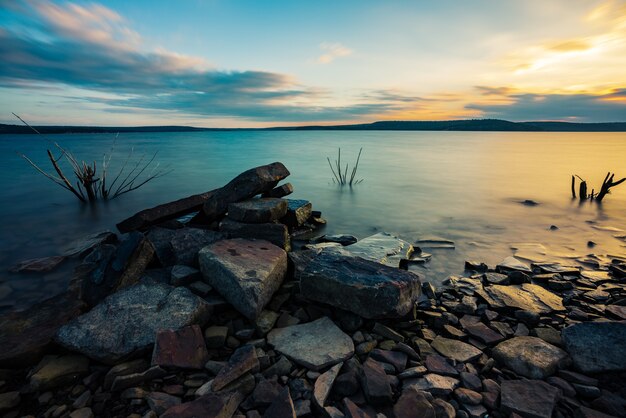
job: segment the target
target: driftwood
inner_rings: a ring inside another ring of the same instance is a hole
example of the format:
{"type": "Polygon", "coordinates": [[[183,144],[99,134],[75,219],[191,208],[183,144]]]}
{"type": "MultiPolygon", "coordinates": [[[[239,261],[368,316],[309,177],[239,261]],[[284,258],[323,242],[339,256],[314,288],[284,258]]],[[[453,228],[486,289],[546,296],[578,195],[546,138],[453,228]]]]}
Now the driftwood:
{"type": "Polygon", "coordinates": [[[596,198],[597,201],[601,202],[606,195],[606,194],[610,193],[610,188],[614,187],[626,181],[626,178],[623,178],[615,182],[613,181],[615,173],[608,172],[604,180],[601,188],[596,198]]]}
{"type": "Polygon", "coordinates": [[[606,195],[610,193],[610,189],[626,181],[626,178],[623,178],[617,181],[614,181],[615,173],[608,172],[599,191],[596,195],[595,190],[596,189],[592,189],[590,194],[587,194],[587,182],[578,175],[572,175],[571,190],[573,198],[576,198],[575,185],[576,181],[576,177],[581,181],[579,188],[579,198],[581,201],[586,200],[595,200],[600,203],[606,195]]]}

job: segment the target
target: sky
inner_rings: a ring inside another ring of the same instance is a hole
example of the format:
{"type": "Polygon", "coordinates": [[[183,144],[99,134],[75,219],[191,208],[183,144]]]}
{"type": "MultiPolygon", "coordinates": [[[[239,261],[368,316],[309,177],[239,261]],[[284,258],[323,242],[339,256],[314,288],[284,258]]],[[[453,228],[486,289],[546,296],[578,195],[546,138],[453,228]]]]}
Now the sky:
{"type": "Polygon", "coordinates": [[[626,0],[405,0],[240,1],[236,0],[116,0],[99,2],[30,0],[0,0],[0,123],[18,123],[12,111],[32,124],[123,126],[156,125],[188,125],[204,127],[254,127],[372,122],[378,120],[430,120],[494,118],[516,121],[547,120],[582,122],[626,122],[626,0]]]}

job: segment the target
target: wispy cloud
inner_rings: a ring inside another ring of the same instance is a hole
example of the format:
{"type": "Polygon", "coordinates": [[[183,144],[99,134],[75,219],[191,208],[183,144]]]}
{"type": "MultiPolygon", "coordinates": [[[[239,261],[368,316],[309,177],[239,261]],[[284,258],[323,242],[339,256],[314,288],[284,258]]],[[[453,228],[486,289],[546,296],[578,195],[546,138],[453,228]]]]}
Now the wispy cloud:
{"type": "Polygon", "coordinates": [[[317,61],[322,64],[328,64],[332,62],[336,59],[341,57],[345,57],[350,55],[354,52],[345,46],[339,43],[331,43],[325,42],[320,44],[320,48],[323,52],[323,54],[319,56],[317,61]]]}

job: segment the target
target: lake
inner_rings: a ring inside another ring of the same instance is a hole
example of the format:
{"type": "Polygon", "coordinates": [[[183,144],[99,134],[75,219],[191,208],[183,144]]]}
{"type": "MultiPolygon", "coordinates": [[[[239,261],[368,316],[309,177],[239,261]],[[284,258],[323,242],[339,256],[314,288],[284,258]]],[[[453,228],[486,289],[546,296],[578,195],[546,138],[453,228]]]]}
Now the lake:
{"type": "Polygon", "coordinates": [[[574,258],[592,253],[610,256],[624,256],[626,242],[617,238],[626,228],[626,184],[615,188],[602,204],[572,200],[570,190],[571,174],[577,174],[586,179],[590,188],[599,188],[607,171],[617,172],[616,177],[626,176],[626,133],[435,132],[409,131],[228,131],[218,132],[120,134],[115,144],[111,173],[134,147],[135,156],[159,151],[157,161],[175,171],[117,199],[92,206],[79,204],[75,197],[43,177],[18,156],[19,151],[50,170],[45,150],[56,140],[80,159],[101,161],[114,144],[114,134],[53,135],[0,135],[0,216],[3,224],[0,233],[0,310],[18,310],[64,290],[71,276],[71,262],[55,272],[43,275],[8,274],[9,267],[23,259],[53,255],[75,238],[105,229],[114,230],[116,223],[144,208],[219,187],[244,170],[279,160],[289,168],[295,191],[291,197],[311,200],[315,209],[321,211],[328,224],[321,233],[348,233],[362,238],[382,230],[396,234],[410,242],[430,234],[455,241],[455,250],[428,250],[434,257],[422,270],[428,280],[438,284],[450,274],[462,274],[465,259],[484,261],[492,267],[517,249],[521,258],[555,260],[576,265],[574,258]],[[365,181],[351,188],[334,184],[326,158],[335,159],[340,146],[343,162],[353,164],[361,146],[363,150],[357,176],[365,181]],[[540,203],[534,207],[521,204],[526,198],[540,203]],[[594,248],[587,247],[590,240],[597,244],[594,248]]]}

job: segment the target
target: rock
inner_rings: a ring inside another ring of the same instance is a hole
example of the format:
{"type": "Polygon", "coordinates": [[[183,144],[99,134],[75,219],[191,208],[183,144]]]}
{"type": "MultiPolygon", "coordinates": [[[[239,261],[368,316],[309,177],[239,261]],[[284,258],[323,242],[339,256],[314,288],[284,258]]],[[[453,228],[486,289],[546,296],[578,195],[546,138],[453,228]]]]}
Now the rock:
{"type": "Polygon", "coordinates": [[[279,221],[290,227],[297,227],[302,225],[311,217],[312,211],[312,205],[309,201],[305,200],[296,200],[291,199],[287,200],[288,208],[287,212],[283,218],[279,221]]]}
{"type": "Polygon", "coordinates": [[[266,241],[259,240],[231,239],[217,242],[202,249],[199,254],[200,266],[205,280],[243,315],[252,320],[257,318],[274,293],[280,286],[287,271],[287,256],[284,250],[266,241]]]}
{"type": "Polygon", "coordinates": [[[320,238],[321,242],[333,243],[337,243],[343,246],[351,245],[355,243],[359,240],[352,235],[342,234],[337,234],[333,235],[325,235],[320,238]]]}
{"type": "Polygon", "coordinates": [[[534,379],[543,379],[555,373],[557,369],[568,364],[569,360],[567,353],[537,337],[523,336],[510,339],[501,343],[493,349],[493,357],[498,361],[522,376],[534,379]]]}
{"type": "Polygon", "coordinates": [[[436,354],[432,354],[427,356],[424,362],[425,366],[429,372],[441,375],[452,376],[458,376],[459,372],[451,365],[447,362],[445,358],[436,354]]]}
{"type": "Polygon", "coordinates": [[[0,367],[17,367],[37,362],[43,353],[47,350],[59,328],[75,317],[79,315],[84,305],[73,293],[65,293],[48,299],[20,312],[10,313],[0,316],[0,367]]]}
{"type": "Polygon", "coordinates": [[[411,244],[390,234],[382,232],[363,239],[354,244],[344,247],[347,251],[356,256],[392,267],[399,267],[401,259],[410,259],[414,249],[411,244]]]}
{"type": "Polygon", "coordinates": [[[184,228],[175,231],[170,241],[175,263],[191,266],[198,266],[198,254],[200,250],[206,246],[223,239],[223,235],[214,231],[195,228],[184,228]]]}
{"type": "Polygon", "coordinates": [[[250,199],[235,203],[231,203],[228,207],[228,218],[238,222],[259,224],[276,221],[281,218],[287,213],[288,205],[286,200],[275,198],[263,198],[259,199],[250,199]]]}
{"type": "Polygon", "coordinates": [[[363,391],[368,402],[373,405],[383,405],[391,403],[393,394],[390,382],[381,364],[369,358],[363,365],[360,378],[363,391]]]}
{"type": "Polygon", "coordinates": [[[281,223],[270,223],[250,224],[238,222],[225,218],[220,224],[220,231],[224,234],[231,238],[263,239],[287,251],[291,250],[290,238],[287,226],[281,223]]]}
{"type": "Polygon", "coordinates": [[[155,344],[152,356],[152,365],[156,365],[164,368],[171,367],[187,369],[203,369],[205,364],[208,359],[208,354],[202,331],[198,325],[193,325],[176,330],[161,330],[157,331],[155,344]]]}
{"type": "Polygon", "coordinates": [[[503,340],[504,338],[502,335],[496,332],[481,322],[475,322],[477,323],[469,324],[464,327],[465,331],[474,337],[478,339],[488,345],[494,344],[503,340]]]}
{"type": "Polygon", "coordinates": [[[0,394],[0,412],[3,412],[13,408],[19,405],[21,400],[20,394],[17,390],[12,392],[8,392],[0,394]]]}
{"type": "Polygon", "coordinates": [[[472,405],[480,405],[483,399],[481,394],[470,389],[464,388],[458,388],[454,390],[454,396],[461,404],[472,405]]]}
{"type": "Polygon", "coordinates": [[[263,376],[267,378],[274,376],[282,376],[289,375],[293,367],[292,363],[284,356],[281,356],[277,362],[263,371],[263,376]]]}
{"type": "Polygon", "coordinates": [[[593,409],[582,406],[581,406],[575,411],[574,415],[574,418],[614,418],[614,416],[603,413],[593,409]]]}
{"type": "Polygon", "coordinates": [[[43,391],[65,385],[76,381],[82,375],[89,373],[89,361],[86,357],[75,355],[56,356],[50,355],[44,357],[34,370],[30,377],[29,384],[30,391],[43,391]]]}
{"type": "Polygon", "coordinates": [[[206,329],[204,334],[205,336],[206,347],[211,348],[219,348],[223,347],[226,341],[229,331],[228,327],[224,326],[211,326],[206,329]]]}
{"type": "Polygon", "coordinates": [[[502,262],[497,265],[496,269],[499,273],[503,273],[505,274],[511,271],[520,271],[526,273],[533,273],[530,267],[513,256],[510,256],[505,258],[502,262]]]}
{"type": "Polygon", "coordinates": [[[109,370],[105,376],[103,385],[104,389],[110,389],[116,377],[121,376],[128,375],[145,371],[149,366],[148,362],[144,359],[138,359],[128,362],[119,364],[113,367],[109,370]]]}
{"type": "Polygon", "coordinates": [[[525,418],[551,418],[554,407],[558,399],[559,390],[548,384],[539,380],[503,380],[501,387],[501,409],[508,414],[515,413],[525,418]]]}
{"type": "Polygon", "coordinates": [[[326,372],[319,376],[315,381],[313,395],[316,405],[321,408],[324,408],[326,404],[326,401],[331,391],[333,385],[338,375],[343,363],[339,363],[332,367],[326,372]]]}
{"type": "Polygon", "coordinates": [[[263,197],[281,198],[291,194],[293,193],[293,185],[290,183],[285,183],[267,192],[263,193],[263,197]]]}
{"type": "Polygon", "coordinates": [[[76,410],[70,413],[69,416],[71,418],[94,418],[94,414],[91,408],[85,407],[76,410]]]}
{"type": "Polygon", "coordinates": [[[25,260],[21,261],[17,264],[10,268],[9,271],[13,273],[21,273],[25,272],[32,273],[43,273],[48,272],[53,270],[63,262],[67,257],[65,256],[49,256],[51,257],[38,258],[25,260]]]}
{"type": "Polygon", "coordinates": [[[273,328],[280,315],[276,312],[268,310],[263,310],[259,315],[256,321],[256,328],[259,333],[264,336],[273,328]]]}
{"type": "Polygon", "coordinates": [[[489,268],[485,263],[472,260],[466,260],[464,266],[465,270],[467,271],[486,272],[489,268]]]}
{"type": "Polygon", "coordinates": [[[418,247],[424,249],[422,248],[433,249],[455,249],[455,245],[453,241],[443,238],[435,236],[427,236],[419,239],[415,242],[418,247]]]}
{"type": "Polygon", "coordinates": [[[408,358],[407,354],[399,351],[384,350],[378,349],[373,349],[370,353],[370,358],[382,362],[393,365],[396,372],[400,373],[404,371],[408,358]]]}
{"type": "Polygon", "coordinates": [[[196,281],[201,278],[201,274],[197,269],[184,265],[174,265],[171,270],[171,277],[169,283],[173,286],[185,286],[190,284],[196,281]]]}
{"type": "Polygon", "coordinates": [[[230,358],[226,366],[222,368],[213,381],[212,390],[217,392],[232,382],[249,372],[253,372],[259,370],[259,360],[258,360],[255,348],[251,345],[244,345],[235,351],[230,358]]]}
{"type": "Polygon", "coordinates": [[[491,284],[504,285],[508,285],[509,283],[509,278],[507,275],[498,273],[490,272],[488,272],[483,274],[483,279],[486,283],[491,284]]]}
{"type": "Polygon", "coordinates": [[[353,402],[347,397],[343,399],[344,409],[344,413],[346,418],[375,418],[374,416],[366,412],[360,408],[353,402]]]}
{"type": "Polygon", "coordinates": [[[142,372],[122,375],[115,377],[111,385],[111,391],[118,391],[134,386],[138,385],[144,382],[149,380],[161,378],[168,374],[166,371],[158,366],[154,366],[142,372]]]}
{"type": "Polygon", "coordinates": [[[456,412],[453,406],[449,403],[442,399],[436,398],[432,403],[434,410],[436,418],[456,418],[456,412]]]}
{"type": "Polygon", "coordinates": [[[436,418],[437,416],[434,408],[423,393],[412,387],[409,387],[402,392],[402,394],[394,406],[393,411],[395,418],[436,418]]]}
{"type": "Polygon", "coordinates": [[[307,264],[299,276],[301,294],[308,299],[323,303],[352,312],[365,318],[400,317],[408,313],[413,307],[414,302],[420,297],[420,276],[414,273],[386,266],[357,257],[351,257],[343,255],[332,250],[324,250],[307,264]]]}
{"type": "Polygon", "coordinates": [[[263,416],[265,418],[296,418],[296,412],[288,387],[285,387],[276,398],[268,408],[263,416]]]}
{"type": "Polygon", "coordinates": [[[418,390],[430,392],[435,396],[446,396],[452,393],[453,390],[457,388],[459,384],[459,380],[451,377],[434,374],[431,373],[419,378],[408,379],[404,381],[403,386],[404,388],[412,387],[418,390]]]}
{"type": "Polygon", "coordinates": [[[563,329],[561,335],[565,349],[572,358],[575,366],[584,373],[598,373],[612,371],[621,371],[626,370],[626,357],[622,349],[626,346],[626,321],[606,321],[604,322],[589,322],[572,325],[563,329]]]}
{"type": "Polygon", "coordinates": [[[606,307],[605,311],[608,313],[613,315],[618,319],[622,320],[626,320],[626,306],[612,305],[610,305],[606,307]]]}
{"type": "Polygon", "coordinates": [[[114,364],[135,353],[149,349],[155,341],[156,332],[160,329],[177,329],[187,325],[205,323],[210,314],[208,304],[183,287],[174,288],[170,286],[159,284],[138,284],[111,295],[89,312],[78,317],[59,329],[56,335],[57,343],[71,350],[82,353],[93,359],[109,364],[114,364]]]}
{"type": "Polygon", "coordinates": [[[275,350],[285,355],[294,361],[310,369],[318,371],[346,360],[354,354],[354,347],[352,339],[340,329],[327,317],[323,317],[315,321],[272,330],[268,335],[267,340],[270,345],[274,346],[275,350]]]}
{"type": "Polygon", "coordinates": [[[195,418],[199,417],[206,418],[231,418],[245,396],[238,391],[224,393],[211,393],[200,397],[193,401],[180,404],[169,408],[160,418],[195,418]]]}
{"type": "Polygon", "coordinates": [[[451,359],[461,362],[468,362],[478,358],[482,355],[481,351],[475,347],[469,344],[456,340],[449,339],[437,336],[431,345],[436,350],[442,355],[451,359]]]}
{"type": "Polygon", "coordinates": [[[181,404],[181,399],[178,397],[170,395],[166,393],[160,392],[152,392],[147,395],[146,400],[151,410],[155,412],[159,416],[161,415],[170,408],[181,404]]]}
{"type": "Polygon", "coordinates": [[[487,286],[484,291],[490,297],[487,301],[490,306],[495,309],[516,308],[541,314],[550,313],[554,311],[559,312],[566,311],[562,303],[562,299],[551,292],[537,285],[527,283],[520,285],[512,285],[508,286],[498,285],[487,286]]]}
{"type": "Polygon", "coordinates": [[[372,332],[381,336],[388,339],[392,340],[396,342],[404,342],[404,337],[392,329],[378,322],[376,322],[373,327],[372,332]]]}
{"type": "Polygon", "coordinates": [[[70,257],[77,255],[81,257],[85,256],[90,251],[95,247],[101,244],[111,244],[117,242],[117,236],[113,232],[107,231],[103,231],[85,236],[72,242],[64,248],[62,255],[70,257]]]}

